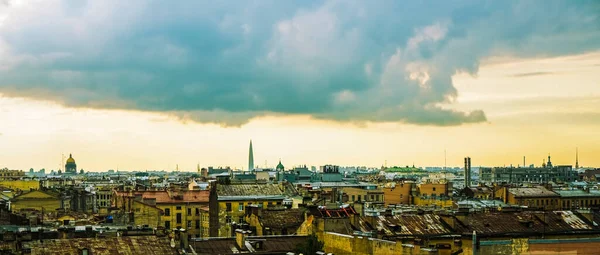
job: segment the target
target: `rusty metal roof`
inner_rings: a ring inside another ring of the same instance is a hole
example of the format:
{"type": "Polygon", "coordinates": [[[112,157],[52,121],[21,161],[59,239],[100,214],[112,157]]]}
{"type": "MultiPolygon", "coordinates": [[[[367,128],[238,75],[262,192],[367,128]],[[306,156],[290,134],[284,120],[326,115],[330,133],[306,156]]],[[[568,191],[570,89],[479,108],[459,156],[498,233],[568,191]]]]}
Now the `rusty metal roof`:
{"type": "Polygon", "coordinates": [[[262,213],[261,223],[262,223],[264,227],[277,228],[299,227],[304,221],[304,215],[305,209],[288,209],[286,210],[263,210],[262,213]]]}
{"type": "Polygon", "coordinates": [[[509,192],[515,196],[516,197],[561,197],[557,193],[549,190],[543,187],[524,187],[522,188],[509,188],[509,192]]]}
{"type": "MultiPolygon", "coordinates": [[[[246,247],[239,247],[236,242],[236,238],[211,238],[207,239],[197,239],[191,242],[190,243],[198,255],[206,255],[233,254],[242,250],[245,253],[253,253],[247,250],[246,247]]],[[[260,239],[264,241],[262,249],[254,251],[254,253],[267,254],[283,254],[294,251],[297,245],[306,241],[308,236],[287,235],[289,236],[262,236],[252,237],[254,236],[247,237],[247,240],[260,239]]]]}
{"type": "Polygon", "coordinates": [[[419,236],[452,234],[452,230],[443,222],[440,216],[432,214],[416,215],[412,214],[404,215],[399,214],[397,215],[389,216],[367,217],[360,217],[358,226],[361,231],[366,232],[377,230],[385,236],[419,236]]]}
{"type": "Polygon", "coordinates": [[[89,254],[100,255],[134,255],[143,254],[147,255],[178,254],[176,250],[170,247],[170,241],[166,237],[146,236],[132,236],[128,237],[87,238],[65,239],[55,239],[45,240],[41,243],[37,241],[28,243],[32,255],[41,254],[51,255],[68,254],[81,254],[82,249],[89,249],[89,254]]]}
{"type": "Polygon", "coordinates": [[[572,233],[584,231],[600,231],[600,228],[592,224],[582,216],[569,211],[536,212],[527,211],[523,212],[505,213],[500,212],[486,213],[479,213],[455,218],[456,222],[455,227],[456,232],[464,234],[470,234],[475,230],[478,234],[489,235],[501,235],[555,233],[572,233]]]}
{"type": "Polygon", "coordinates": [[[241,199],[262,198],[283,199],[285,196],[284,190],[276,184],[232,184],[228,185],[217,185],[217,193],[219,197],[218,200],[234,200],[241,199]]]}

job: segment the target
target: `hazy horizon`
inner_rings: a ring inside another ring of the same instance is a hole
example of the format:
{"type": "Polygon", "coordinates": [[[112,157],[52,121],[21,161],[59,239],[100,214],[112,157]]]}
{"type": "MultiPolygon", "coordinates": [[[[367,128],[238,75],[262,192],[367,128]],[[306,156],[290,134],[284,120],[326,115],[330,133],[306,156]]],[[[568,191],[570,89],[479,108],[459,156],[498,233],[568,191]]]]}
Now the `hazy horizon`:
{"type": "Polygon", "coordinates": [[[285,166],[334,164],[343,165],[443,165],[446,150],[448,166],[462,166],[463,157],[470,156],[474,165],[497,166],[522,164],[525,155],[529,164],[541,165],[550,153],[554,165],[575,165],[575,150],[579,150],[579,166],[600,166],[600,4],[596,1],[432,1],[407,2],[317,1],[287,2],[280,1],[228,2],[67,1],[59,0],[38,1],[0,0],[0,169],[59,169],[62,154],[72,153],[80,170],[103,171],[110,169],[179,169],[195,170],[196,165],[247,168],[249,139],[253,140],[255,165],[275,166],[280,158],[285,166]]]}

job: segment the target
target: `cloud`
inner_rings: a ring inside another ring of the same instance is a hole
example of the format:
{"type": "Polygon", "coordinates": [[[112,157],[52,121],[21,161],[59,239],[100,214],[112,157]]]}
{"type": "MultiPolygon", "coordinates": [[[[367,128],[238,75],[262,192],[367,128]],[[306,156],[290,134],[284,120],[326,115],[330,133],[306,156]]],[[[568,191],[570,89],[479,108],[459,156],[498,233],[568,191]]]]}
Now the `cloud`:
{"type": "Polygon", "coordinates": [[[423,125],[456,125],[486,121],[485,113],[476,109],[465,112],[442,107],[450,104],[459,96],[451,77],[460,71],[476,76],[482,59],[494,56],[516,56],[520,57],[561,56],[596,50],[600,48],[600,5],[594,1],[557,1],[550,4],[544,1],[509,2],[451,1],[437,2],[434,9],[428,2],[409,2],[314,1],[196,2],[159,3],[144,1],[67,1],[11,2],[0,10],[0,91],[3,95],[55,101],[71,107],[90,107],[160,112],[186,120],[217,123],[224,125],[240,125],[257,116],[285,114],[301,114],[329,120],[359,122],[402,122],[423,125]]]}
{"type": "Polygon", "coordinates": [[[554,74],[559,73],[557,72],[528,72],[524,73],[520,73],[509,75],[512,77],[523,77],[536,76],[540,76],[554,74]]]}

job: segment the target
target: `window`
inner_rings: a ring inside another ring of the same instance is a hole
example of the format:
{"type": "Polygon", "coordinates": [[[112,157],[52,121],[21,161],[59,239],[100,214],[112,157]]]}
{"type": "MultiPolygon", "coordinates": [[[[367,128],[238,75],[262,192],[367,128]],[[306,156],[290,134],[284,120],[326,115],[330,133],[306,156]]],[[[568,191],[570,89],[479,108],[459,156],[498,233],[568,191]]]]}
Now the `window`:
{"type": "Polygon", "coordinates": [[[140,208],[136,208],[135,211],[136,212],[140,212],[140,208]]]}
{"type": "Polygon", "coordinates": [[[181,210],[181,206],[176,206],[176,210],[181,210]]]}
{"type": "Polygon", "coordinates": [[[226,223],[231,223],[232,221],[231,216],[226,216],[226,223]]]}
{"type": "Polygon", "coordinates": [[[371,197],[370,201],[374,201],[375,200],[374,195],[371,195],[371,197]]]}
{"type": "Polygon", "coordinates": [[[82,249],[80,254],[83,255],[89,255],[90,253],[89,254],[89,249],[85,248],[82,249]]]}
{"type": "Polygon", "coordinates": [[[177,213],[176,216],[176,222],[179,224],[181,224],[182,220],[182,216],[181,213],[177,213]]]}
{"type": "Polygon", "coordinates": [[[165,229],[170,229],[170,221],[165,221],[165,229]]]}
{"type": "Polygon", "coordinates": [[[231,212],[232,210],[231,203],[226,203],[226,210],[227,212],[231,212]]]}
{"type": "Polygon", "coordinates": [[[192,221],[187,221],[187,227],[188,229],[192,228],[192,221]]]}
{"type": "Polygon", "coordinates": [[[355,195],[352,195],[352,199],[351,199],[353,202],[357,200],[355,200],[355,195]]]}
{"type": "Polygon", "coordinates": [[[436,189],[437,188],[433,187],[433,191],[436,191],[436,189]]]}
{"type": "Polygon", "coordinates": [[[358,200],[356,201],[360,202],[361,200],[361,195],[358,195],[358,200]]]}
{"type": "Polygon", "coordinates": [[[200,211],[199,208],[196,208],[195,211],[195,215],[198,216],[200,215],[200,211]]]}
{"type": "Polygon", "coordinates": [[[170,210],[171,209],[167,208],[165,210],[165,216],[170,216],[170,210]]]}
{"type": "Polygon", "coordinates": [[[238,223],[243,223],[244,221],[244,217],[243,216],[239,216],[238,219],[238,223]]]}
{"type": "Polygon", "coordinates": [[[188,217],[190,215],[192,215],[192,209],[191,208],[187,208],[187,213],[188,217]]]}
{"type": "Polygon", "coordinates": [[[195,223],[196,228],[199,229],[200,227],[200,220],[196,220],[195,223]]]}
{"type": "Polygon", "coordinates": [[[238,209],[239,211],[243,211],[244,210],[244,206],[243,203],[239,203],[238,209]]]}

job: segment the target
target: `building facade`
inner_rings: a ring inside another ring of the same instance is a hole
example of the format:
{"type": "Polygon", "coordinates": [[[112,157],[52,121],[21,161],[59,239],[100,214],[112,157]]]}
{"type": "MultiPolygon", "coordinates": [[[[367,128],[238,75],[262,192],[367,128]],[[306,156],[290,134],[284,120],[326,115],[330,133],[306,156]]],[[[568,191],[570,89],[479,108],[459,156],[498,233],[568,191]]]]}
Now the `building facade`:
{"type": "Polygon", "coordinates": [[[496,184],[509,183],[513,184],[530,183],[544,183],[553,182],[558,183],[574,181],[578,178],[577,173],[573,171],[571,166],[563,165],[564,166],[541,167],[496,167],[490,168],[484,167],[480,168],[480,182],[488,184],[496,184]]]}

